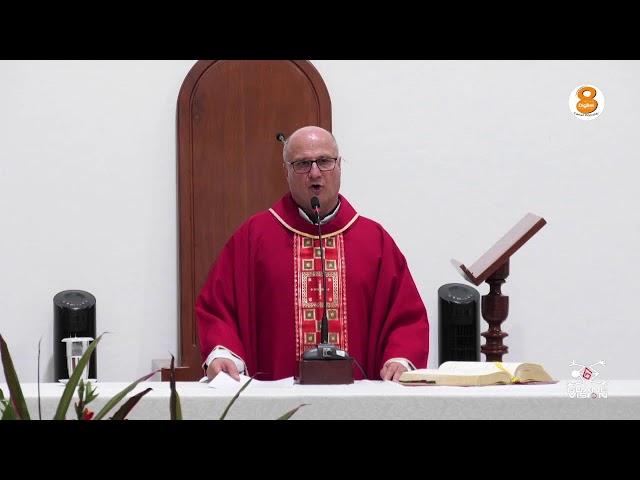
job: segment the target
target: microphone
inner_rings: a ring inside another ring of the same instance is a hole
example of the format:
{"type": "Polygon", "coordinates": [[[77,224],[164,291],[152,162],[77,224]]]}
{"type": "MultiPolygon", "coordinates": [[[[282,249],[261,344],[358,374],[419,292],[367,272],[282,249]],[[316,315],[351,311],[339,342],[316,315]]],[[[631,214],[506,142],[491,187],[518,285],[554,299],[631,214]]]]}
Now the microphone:
{"type": "Polygon", "coordinates": [[[310,201],[312,209],[316,212],[316,216],[318,228],[318,237],[320,242],[321,260],[322,271],[323,291],[324,292],[323,297],[324,301],[323,308],[323,314],[321,322],[321,344],[328,344],[328,321],[326,312],[327,310],[327,299],[326,278],[324,254],[324,249],[322,245],[322,240],[320,218],[320,203],[318,197],[313,196],[310,201]]]}
{"type": "Polygon", "coordinates": [[[286,143],[285,135],[283,133],[279,132],[278,132],[275,137],[277,141],[278,141],[284,144],[286,143]]]}
{"type": "MultiPolygon", "coordinates": [[[[320,203],[318,197],[314,196],[315,197],[312,197],[310,202],[312,210],[316,212],[318,217],[318,224],[320,220],[319,217],[320,203]]],[[[319,231],[319,235],[321,235],[320,229],[319,231]]]]}
{"type": "Polygon", "coordinates": [[[321,340],[317,347],[306,351],[303,355],[303,360],[325,360],[348,359],[349,357],[345,350],[338,349],[336,345],[328,343],[328,333],[327,302],[326,275],[325,267],[324,250],[322,243],[322,239],[320,219],[320,203],[318,197],[315,196],[311,198],[311,208],[316,214],[318,229],[318,237],[320,241],[321,263],[322,267],[323,295],[323,313],[321,323],[321,340]]]}

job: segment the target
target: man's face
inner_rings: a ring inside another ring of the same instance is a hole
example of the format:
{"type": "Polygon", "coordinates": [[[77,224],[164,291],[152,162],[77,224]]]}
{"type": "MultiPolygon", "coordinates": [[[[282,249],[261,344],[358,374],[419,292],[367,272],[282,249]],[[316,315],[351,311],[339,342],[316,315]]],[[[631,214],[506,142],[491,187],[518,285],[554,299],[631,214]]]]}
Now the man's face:
{"type": "Polygon", "coordinates": [[[310,211],[310,201],[313,196],[317,196],[320,202],[322,217],[334,208],[337,204],[341,173],[340,158],[336,160],[334,169],[330,171],[321,171],[315,162],[311,164],[311,169],[306,173],[296,173],[293,166],[289,162],[307,161],[334,158],[338,157],[338,152],[334,141],[330,134],[321,130],[302,132],[290,138],[285,157],[285,169],[290,191],[296,203],[306,211],[310,211]]]}

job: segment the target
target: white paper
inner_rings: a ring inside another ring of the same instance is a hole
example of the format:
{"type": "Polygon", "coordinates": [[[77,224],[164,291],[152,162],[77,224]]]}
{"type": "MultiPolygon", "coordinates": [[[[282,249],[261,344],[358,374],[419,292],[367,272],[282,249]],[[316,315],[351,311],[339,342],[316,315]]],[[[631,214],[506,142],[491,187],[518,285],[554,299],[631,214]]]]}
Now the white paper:
{"type": "MultiPolygon", "coordinates": [[[[232,390],[236,391],[249,381],[251,377],[240,374],[240,381],[234,379],[225,372],[221,372],[208,383],[208,387],[223,390],[232,390]]],[[[279,380],[273,381],[264,381],[253,379],[247,389],[260,388],[286,388],[294,385],[293,376],[279,380]]],[[[205,377],[199,381],[203,383],[207,381],[207,377],[205,377]]]]}

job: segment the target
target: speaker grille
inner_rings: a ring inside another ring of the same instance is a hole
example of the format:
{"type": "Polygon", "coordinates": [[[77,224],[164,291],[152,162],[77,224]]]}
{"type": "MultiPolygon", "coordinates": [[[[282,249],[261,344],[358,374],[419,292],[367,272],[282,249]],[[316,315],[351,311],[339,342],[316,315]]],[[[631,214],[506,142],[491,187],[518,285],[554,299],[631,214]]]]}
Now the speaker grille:
{"type": "Polygon", "coordinates": [[[463,361],[477,361],[477,333],[474,325],[449,325],[447,334],[445,335],[446,341],[446,351],[448,356],[452,359],[463,361]]]}

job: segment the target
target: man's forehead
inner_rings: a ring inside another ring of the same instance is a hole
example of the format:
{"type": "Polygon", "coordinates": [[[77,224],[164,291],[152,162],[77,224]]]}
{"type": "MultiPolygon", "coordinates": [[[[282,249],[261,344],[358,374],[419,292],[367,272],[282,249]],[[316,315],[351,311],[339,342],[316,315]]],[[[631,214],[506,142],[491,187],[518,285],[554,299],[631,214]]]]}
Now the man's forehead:
{"type": "Polygon", "coordinates": [[[303,138],[294,138],[288,149],[290,156],[297,158],[310,158],[312,159],[322,155],[333,155],[337,153],[335,143],[330,136],[308,135],[303,138]]]}
{"type": "Polygon", "coordinates": [[[308,151],[296,153],[291,156],[291,161],[308,160],[316,160],[322,158],[332,158],[336,156],[331,150],[316,150],[314,151],[308,151]]]}

